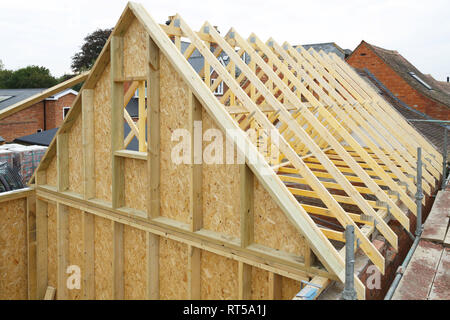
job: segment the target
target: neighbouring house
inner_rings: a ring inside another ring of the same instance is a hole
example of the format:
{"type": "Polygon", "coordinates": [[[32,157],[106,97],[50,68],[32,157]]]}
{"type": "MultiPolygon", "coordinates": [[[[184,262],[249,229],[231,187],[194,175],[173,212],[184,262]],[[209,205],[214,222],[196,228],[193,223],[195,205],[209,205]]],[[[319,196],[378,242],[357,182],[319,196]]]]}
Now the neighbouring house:
{"type": "MultiPolygon", "coordinates": [[[[367,69],[356,69],[357,73],[382,97],[406,119],[411,120],[411,119],[420,120],[432,120],[432,118],[421,112],[407,105],[392,94],[392,92],[388,89],[367,69]]],[[[445,127],[443,124],[431,122],[410,121],[411,125],[415,128],[434,145],[436,149],[443,153],[445,148],[444,137],[445,131],[445,127]]],[[[450,148],[447,148],[448,159],[450,159],[450,148]]],[[[447,126],[447,130],[450,130],[450,126],[447,126]]]]}
{"type": "MultiPolygon", "coordinates": [[[[316,52],[323,51],[328,54],[330,53],[334,53],[340,57],[340,58],[345,59],[352,53],[352,51],[348,49],[344,49],[340,47],[340,46],[333,42],[329,42],[327,43],[306,44],[302,45],[302,47],[307,50],[311,48],[313,48],[316,52]]],[[[294,46],[295,48],[298,46],[294,46]]]]}
{"type": "MultiPolygon", "coordinates": [[[[8,143],[19,137],[32,134],[37,132],[49,130],[60,126],[68,112],[74,100],[78,93],[70,88],[50,96],[27,107],[16,112],[12,112],[7,116],[0,119],[0,134],[8,143]]],[[[0,113],[4,110],[36,95],[47,89],[0,89],[0,113]]]]}
{"type": "Polygon", "coordinates": [[[386,87],[399,99],[407,105],[435,119],[450,120],[450,93],[449,84],[436,80],[432,77],[421,72],[412,64],[396,51],[381,48],[362,41],[349,57],[345,60],[352,66],[358,69],[367,69],[386,87]]]}

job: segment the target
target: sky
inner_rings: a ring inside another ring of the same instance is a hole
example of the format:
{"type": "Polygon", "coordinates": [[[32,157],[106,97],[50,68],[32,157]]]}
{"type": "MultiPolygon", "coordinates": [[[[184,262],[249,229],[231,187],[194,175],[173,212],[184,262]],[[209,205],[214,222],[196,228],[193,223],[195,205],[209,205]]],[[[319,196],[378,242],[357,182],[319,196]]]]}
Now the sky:
{"type": "MultiPolygon", "coordinates": [[[[387,49],[396,50],[423,72],[443,81],[450,75],[450,1],[446,0],[348,0],[344,1],[328,0],[303,1],[271,0],[183,1],[165,0],[138,0],[158,23],[164,23],[169,15],[179,13],[194,30],[198,30],[205,21],[218,26],[223,35],[232,27],[243,36],[247,37],[252,31],[263,40],[273,37],[278,43],[305,44],[327,42],[334,42],[343,48],[353,50],[362,40],[387,49]]],[[[0,0],[0,58],[7,69],[16,69],[30,65],[40,65],[49,68],[54,77],[70,72],[71,57],[80,49],[85,36],[98,28],[108,28],[114,26],[128,2],[124,0],[12,0],[0,0]]]]}

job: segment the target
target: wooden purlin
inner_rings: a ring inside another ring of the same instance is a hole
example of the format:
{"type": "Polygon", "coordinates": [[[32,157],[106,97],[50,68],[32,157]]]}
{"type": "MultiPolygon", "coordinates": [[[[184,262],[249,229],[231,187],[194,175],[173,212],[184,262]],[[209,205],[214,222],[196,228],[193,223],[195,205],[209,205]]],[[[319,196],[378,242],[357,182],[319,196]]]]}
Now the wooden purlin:
{"type": "MultiPolygon", "coordinates": [[[[377,94],[374,89],[370,88],[352,68],[338,57],[331,54],[327,55],[323,54],[322,56],[330,61],[332,61],[336,71],[341,71],[348,75],[348,79],[356,86],[360,87],[366,94],[367,103],[362,106],[370,107],[369,112],[374,115],[380,115],[376,118],[387,128],[391,128],[396,130],[389,131],[400,141],[405,137],[412,136],[416,139],[408,139],[407,142],[411,149],[410,152],[416,159],[415,149],[420,146],[424,149],[424,163],[431,166],[437,170],[434,175],[435,178],[439,177],[435,174],[440,174],[442,167],[442,155],[416,130],[394,109],[390,106],[381,98],[377,94]],[[392,123],[396,123],[396,127],[392,127],[392,123]]],[[[429,167],[427,170],[431,170],[429,167]]]]}
{"type": "MultiPolygon", "coordinates": [[[[333,145],[335,150],[364,182],[376,195],[379,199],[386,202],[393,209],[393,213],[405,228],[409,229],[409,222],[405,215],[381,189],[345,150],[342,146],[335,143],[333,145]]],[[[303,90],[309,99],[317,105],[321,113],[327,118],[329,123],[337,129],[339,133],[350,145],[359,149],[358,154],[362,156],[371,166],[378,176],[387,181],[392,189],[398,188],[398,190],[403,191],[390,178],[354,139],[349,133],[345,132],[343,128],[339,126],[338,121],[321,106],[320,102],[303,90]]],[[[300,80],[296,78],[288,68],[277,61],[278,66],[283,69],[284,76],[294,82],[297,89],[302,90],[302,84],[300,80]]],[[[266,46],[254,35],[250,36],[255,38],[255,43],[267,56],[272,57],[272,62],[276,59],[266,46]]],[[[309,80],[309,76],[302,72],[301,68],[295,68],[299,72],[303,80],[318,92],[320,92],[315,82],[309,80]]],[[[271,38],[272,45],[280,50],[279,46],[271,38]]],[[[327,101],[328,96],[323,93],[321,95],[323,100],[327,101]]],[[[345,114],[340,114],[341,118],[347,121],[345,114]]],[[[356,126],[352,123],[347,123],[350,125],[357,130],[356,126]]],[[[411,200],[405,193],[404,198],[411,200]]],[[[332,141],[329,137],[328,141],[332,141]]],[[[331,105],[333,103],[329,101],[331,105]]]]}
{"type": "MultiPolygon", "coordinates": [[[[368,112],[364,106],[366,101],[360,96],[358,92],[353,89],[351,85],[336,72],[329,64],[326,60],[326,57],[320,55],[316,52],[312,50],[307,51],[299,47],[300,54],[307,59],[313,55],[314,57],[323,67],[319,65],[319,69],[325,67],[326,67],[331,76],[327,78],[330,81],[336,81],[338,87],[342,83],[357,100],[358,98],[359,108],[355,108],[357,112],[361,113],[361,115],[377,129],[375,132],[382,134],[385,139],[391,143],[391,145],[384,149],[391,154],[398,154],[398,157],[395,158],[402,166],[408,174],[415,175],[415,152],[411,154],[411,149],[405,148],[409,152],[406,156],[406,160],[402,159],[405,157],[404,151],[405,147],[401,142],[394,138],[391,133],[387,132],[385,128],[368,112]],[[332,77],[336,75],[336,80],[332,77]],[[409,161],[409,164],[405,161],[409,161]]],[[[424,179],[433,186],[434,183],[434,178],[426,171],[424,171],[424,179]]],[[[423,181],[423,187],[426,193],[430,194],[430,187],[423,181]]],[[[299,55],[294,51],[288,50],[297,56],[299,55]]],[[[415,185],[412,189],[410,185],[412,192],[415,192],[415,185]]],[[[322,74],[326,74],[325,70],[322,74]]]]}
{"type": "Polygon", "coordinates": [[[404,131],[413,135],[422,144],[425,151],[435,156],[436,158],[433,157],[433,162],[438,171],[442,166],[442,155],[415,129],[399,114],[397,110],[391,108],[382,98],[378,96],[376,92],[347,64],[336,56],[331,54],[329,55],[323,55],[323,57],[328,59],[332,64],[336,66],[336,70],[341,70],[345,73],[350,76],[351,81],[365,93],[365,97],[369,99],[371,103],[375,104],[378,109],[383,111],[400,124],[404,131]]]}
{"type": "MultiPolygon", "coordinates": [[[[395,163],[388,158],[385,153],[386,151],[390,153],[405,172],[411,175],[415,173],[414,169],[402,158],[398,151],[392,147],[397,141],[393,139],[391,135],[382,135],[383,133],[378,122],[371,120],[370,116],[364,108],[355,104],[355,100],[340,83],[335,80],[322,66],[318,56],[313,56],[319,61],[315,61],[308,51],[298,50],[298,52],[286,42],[283,46],[292,58],[296,58],[309,72],[309,74],[322,83],[330,93],[330,96],[336,99],[352,117],[356,121],[368,132],[384,150],[377,150],[376,154],[389,168],[399,179],[407,184],[411,192],[415,194],[416,188],[413,181],[409,178],[399,169],[395,163]],[[340,93],[347,101],[347,103],[341,98],[340,93]],[[361,117],[365,115],[366,121],[361,117]],[[305,60],[299,54],[302,53],[305,60]],[[358,115],[359,111],[363,115],[358,115]],[[310,62],[311,67],[308,66],[310,62]],[[352,104],[351,107],[348,102],[352,104]],[[373,128],[374,126],[378,131],[373,128]],[[389,145],[386,141],[390,142],[389,145]],[[335,90],[338,90],[338,94],[335,90]],[[327,83],[324,78],[328,81],[327,83]]],[[[431,188],[424,182],[422,187],[429,193],[431,188]]]]}
{"type": "MultiPolygon", "coordinates": [[[[327,170],[331,173],[335,179],[345,190],[365,214],[371,216],[380,223],[379,227],[380,231],[391,243],[395,248],[397,245],[397,237],[393,231],[382,221],[378,221],[375,211],[368,205],[366,201],[350,182],[337,170],[336,171],[340,173],[340,176],[335,174],[326,167],[327,170]]],[[[255,59],[257,64],[264,70],[264,61],[259,57],[255,51],[251,49],[247,43],[243,40],[235,30],[233,30],[233,35],[240,47],[246,48],[252,59],[255,59]]],[[[269,72],[265,73],[278,87],[281,83],[280,79],[276,78],[269,72]]],[[[286,79],[292,80],[288,75],[288,71],[286,67],[283,71],[286,79]]],[[[299,89],[302,84],[300,83],[295,83],[297,89],[299,89]]],[[[277,67],[281,67],[280,64],[271,60],[277,67]]],[[[287,89],[282,89],[285,95],[289,96],[289,93],[285,91],[287,89]]],[[[290,102],[295,103],[294,98],[290,97],[290,102]]],[[[311,149],[314,155],[318,153],[313,149],[311,149]]],[[[327,156],[322,157],[326,159],[331,163],[327,156]]],[[[256,42],[261,45],[255,37],[256,42]]],[[[343,224],[344,228],[345,224],[343,224]]]]}
{"type": "MultiPolygon", "coordinates": [[[[368,164],[371,169],[385,181],[386,181],[391,189],[399,193],[403,202],[404,202],[413,213],[417,210],[414,202],[405,192],[402,187],[392,180],[392,179],[378,163],[361,147],[358,144],[359,150],[358,155],[368,164]]],[[[339,104],[333,108],[336,109],[337,115],[351,126],[359,136],[361,140],[371,147],[372,151],[382,159],[384,160],[384,164],[387,164],[389,170],[397,174],[396,179],[403,175],[404,179],[408,179],[385,155],[383,151],[378,148],[365,134],[359,127],[358,124],[353,122],[344,111],[339,108],[339,104]]],[[[294,61],[271,39],[275,51],[281,54],[281,56],[286,64],[290,64],[294,69],[298,71],[303,78],[308,78],[307,74],[302,72],[302,67],[306,69],[309,75],[313,75],[315,70],[304,64],[300,67],[297,67],[294,61]]],[[[327,90],[329,94],[333,94],[333,90],[327,86],[327,82],[321,82],[324,80],[320,77],[315,77],[327,90]]],[[[329,97],[322,93],[324,100],[331,104],[335,103],[329,99],[329,97]]],[[[346,103],[345,101],[339,100],[337,101],[341,105],[346,103]]]]}
{"type": "MultiPolygon", "coordinates": [[[[275,175],[263,176],[260,174],[262,168],[266,166],[267,170],[271,170],[267,165],[264,160],[260,158],[262,162],[256,168],[254,164],[250,164],[252,170],[269,190],[273,190],[274,187],[281,188],[274,200],[283,208],[293,222],[311,243],[313,250],[320,255],[329,269],[334,271],[339,277],[343,276],[343,259],[334,260],[336,251],[324,236],[317,229],[314,223],[300,206],[293,196],[289,193],[275,175]],[[295,205],[297,214],[292,215],[293,211],[287,208],[287,205],[295,205]],[[326,260],[323,256],[324,252],[327,257],[326,260]],[[318,239],[314,242],[312,238],[318,239]],[[298,216],[298,212],[303,213],[298,216]],[[306,227],[305,223],[310,226],[306,227]]],[[[217,122],[226,129],[237,128],[231,118],[226,112],[224,108],[219,105],[217,100],[207,87],[197,85],[195,81],[201,81],[181,54],[176,55],[172,52],[173,44],[161,37],[156,37],[155,41],[165,53],[183,77],[187,77],[187,83],[191,86],[195,86],[195,92],[202,104],[215,119],[222,118],[217,122]],[[214,112],[207,109],[214,108],[214,112]],[[184,59],[183,63],[179,60],[184,59]]],[[[202,53],[209,61],[216,71],[222,68],[222,72],[226,72],[214,56],[201,42],[200,38],[181,22],[182,29],[186,34],[186,28],[192,42],[202,49],[202,53]]],[[[152,26],[153,22],[148,14],[142,14],[143,10],[136,10],[136,15],[148,29],[151,35],[162,31],[159,27],[157,28],[152,26]]],[[[364,297],[364,286],[357,280],[359,289],[360,297],[364,297]]],[[[235,85],[234,80],[227,73],[230,84],[235,85]]],[[[255,156],[261,157],[251,145],[247,146],[255,152],[255,156]]],[[[246,95],[240,92],[242,100],[246,100],[246,95]]],[[[244,141],[247,139],[243,137],[244,141]]]]}

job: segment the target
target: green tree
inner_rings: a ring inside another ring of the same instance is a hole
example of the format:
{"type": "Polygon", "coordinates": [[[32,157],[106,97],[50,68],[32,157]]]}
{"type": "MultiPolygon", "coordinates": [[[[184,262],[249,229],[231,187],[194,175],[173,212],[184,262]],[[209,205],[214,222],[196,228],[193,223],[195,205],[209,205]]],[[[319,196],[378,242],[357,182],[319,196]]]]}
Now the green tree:
{"type": "Polygon", "coordinates": [[[72,58],[72,62],[71,67],[73,71],[77,73],[89,70],[94,64],[97,58],[104,46],[112,31],[112,29],[97,29],[92,33],[88,35],[84,38],[84,43],[82,46],[80,51],[75,54],[72,58]]]}
{"type": "Polygon", "coordinates": [[[49,69],[41,66],[32,66],[28,66],[15,71],[7,70],[0,71],[4,75],[0,75],[0,87],[5,88],[47,88],[53,86],[57,84],[57,80],[51,75],[49,69]]]}
{"type": "Polygon", "coordinates": [[[1,72],[4,68],[4,65],[1,59],[0,60],[0,70],[1,72]]]}

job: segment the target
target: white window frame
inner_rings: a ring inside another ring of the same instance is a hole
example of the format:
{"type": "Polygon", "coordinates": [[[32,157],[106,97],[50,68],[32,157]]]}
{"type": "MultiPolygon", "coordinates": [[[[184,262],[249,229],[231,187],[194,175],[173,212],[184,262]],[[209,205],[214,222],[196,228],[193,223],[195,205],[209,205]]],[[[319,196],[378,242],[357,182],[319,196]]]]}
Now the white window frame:
{"type": "Polygon", "coordinates": [[[63,119],[64,121],[66,117],[68,113],[69,113],[70,109],[70,107],[63,107],[63,119]],[[69,110],[69,111],[67,111],[67,113],[64,111],[67,110],[69,110]]]}
{"type": "MultiPolygon", "coordinates": [[[[220,83],[214,91],[214,95],[223,95],[223,90],[224,84],[222,80],[220,83]]],[[[213,85],[217,79],[211,79],[211,85],[213,85]]]]}

